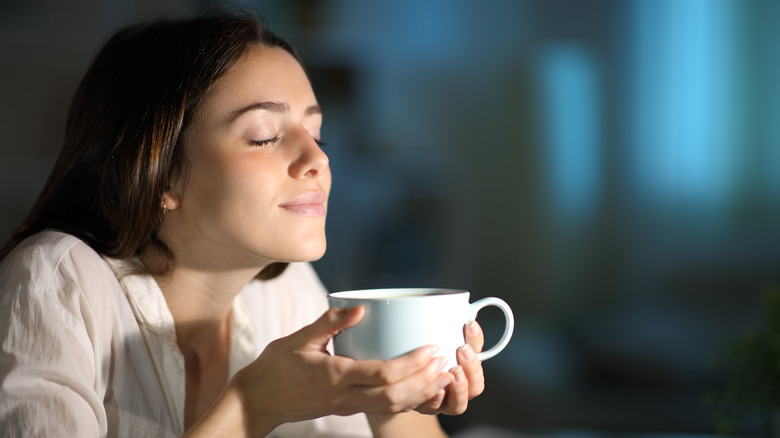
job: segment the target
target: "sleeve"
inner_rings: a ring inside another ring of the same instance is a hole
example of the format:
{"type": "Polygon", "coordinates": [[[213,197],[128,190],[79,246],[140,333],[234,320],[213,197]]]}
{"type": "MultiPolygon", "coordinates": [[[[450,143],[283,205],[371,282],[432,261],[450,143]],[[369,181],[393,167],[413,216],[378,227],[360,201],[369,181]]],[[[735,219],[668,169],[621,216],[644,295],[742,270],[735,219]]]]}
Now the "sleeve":
{"type": "Polygon", "coordinates": [[[12,267],[6,266],[0,273],[0,390],[0,429],[6,437],[38,437],[61,436],[96,437],[107,435],[106,419],[96,379],[98,353],[92,339],[97,328],[89,305],[80,293],[77,278],[69,278],[57,269],[37,279],[27,268],[18,264],[12,267]]]}

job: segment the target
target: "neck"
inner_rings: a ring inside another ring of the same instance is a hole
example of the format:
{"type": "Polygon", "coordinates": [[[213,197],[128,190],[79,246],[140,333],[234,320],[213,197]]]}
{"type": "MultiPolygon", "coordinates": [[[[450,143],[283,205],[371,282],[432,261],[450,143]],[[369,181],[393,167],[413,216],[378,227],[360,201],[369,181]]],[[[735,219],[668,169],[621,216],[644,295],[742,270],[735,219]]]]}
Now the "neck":
{"type": "Polygon", "coordinates": [[[175,323],[177,344],[184,358],[185,366],[186,397],[185,402],[185,425],[188,427],[203,416],[224,389],[228,379],[230,350],[232,305],[236,296],[254,275],[238,272],[231,273],[207,273],[190,270],[185,267],[177,265],[169,274],[156,278],[165,297],[175,323]]]}
{"type": "MultiPolygon", "coordinates": [[[[155,278],[162,291],[174,320],[178,347],[184,357],[186,381],[185,424],[191,425],[206,412],[224,389],[228,379],[229,369],[231,316],[234,300],[240,292],[267,264],[256,260],[252,263],[232,263],[225,257],[213,256],[210,261],[196,255],[213,253],[208,251],[193,251],[186,245],[174,240],[170,246],[176,261],[171,269],[155,278]]],[[[149,248],[142,254],[141,259],[152,272],[157,272],[152,268],[166,265],[156,249],[149,248]]]]}
{"type": "Polygon", "coordinates": [[[167,275],[156,277],[175,322],[179,344],[183,352],[194,349],[199,350],[198,346],[217,336],[225,327],[230,318],[233,301],[247,283],[256,275],[257,271],[209,272],[194,271],[184,266],[177,265],[167,275]]]}
{"type": "MultiPolygon", "coordinates": [[[[190,263],[184,258],[177,257],[176,262],[170,271],[154,276],[162,291],[175,323],[179,345],[184,353],[201,344],[203,340],[215,336],[230,318],[233,301],[240,292],[257,274],[263,266],[248,267],[241,269],[206,269],[197,264],[190,263]]],[[[160,255],[153,249],[144,252],[141,256],[143,262],[153,273],[156,267],[164,266],[160,255]]]]}

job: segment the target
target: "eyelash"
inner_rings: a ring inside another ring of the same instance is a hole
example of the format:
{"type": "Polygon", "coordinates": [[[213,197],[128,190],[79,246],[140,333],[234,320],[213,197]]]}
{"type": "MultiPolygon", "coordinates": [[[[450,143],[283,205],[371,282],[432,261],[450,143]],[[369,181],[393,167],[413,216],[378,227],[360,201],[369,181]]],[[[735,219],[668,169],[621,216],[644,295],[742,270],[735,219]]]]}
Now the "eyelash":
{"type": "Polygon", "coordinates": [[[249,140],[249,143],[254,146],[261,147],[269,145],[277,142],[281,139],[278,135],[274,137],[269,139],[263,140],[249,140]]]}
{"type": "MultiPolygon", "coordinates": [[[[278,135],[272,138],[264,140],[249,140],[249,143],[254,146],[261,147],[269,145],[277,142],[281,139],[278,135]]],[[[315,143],[322,148],[328,144],[318,139],[314,139],[315,143]]]]}

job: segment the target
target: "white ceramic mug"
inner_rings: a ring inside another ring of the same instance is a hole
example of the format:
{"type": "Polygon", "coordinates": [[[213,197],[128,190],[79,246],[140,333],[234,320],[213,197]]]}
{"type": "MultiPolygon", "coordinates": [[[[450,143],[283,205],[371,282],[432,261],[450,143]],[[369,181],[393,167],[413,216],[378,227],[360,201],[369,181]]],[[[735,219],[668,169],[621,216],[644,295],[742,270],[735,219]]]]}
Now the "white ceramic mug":
{"type": "Polygon", "coordinates": [[[494,297],[484,298],[470,304],[468,290],[417,288],[413,289],[380,289],[347,291],[331,293],[328,297],[330,307],[348,308],[362,305],[367,310],[364,319],[355,326],[347,329],[337,335],[334,340],[334,349],[336,354],[357,359],[376,359],[385,360],[394,358],[426,345],[435,345],[439,347],[438,355],[447,359],[449,368],[457,364],[456,355],[457,349],[465,343],[464,328],[467,323],[475,319],[478,311],[487,306],[497,306],[505,315],[505,327],[503,335],[495,346],[477,354],[477,358],[483,361],[493,357],[504,349],[510,340],[514,327],[514,321],[511,309],[503,300],[494,297]]]}

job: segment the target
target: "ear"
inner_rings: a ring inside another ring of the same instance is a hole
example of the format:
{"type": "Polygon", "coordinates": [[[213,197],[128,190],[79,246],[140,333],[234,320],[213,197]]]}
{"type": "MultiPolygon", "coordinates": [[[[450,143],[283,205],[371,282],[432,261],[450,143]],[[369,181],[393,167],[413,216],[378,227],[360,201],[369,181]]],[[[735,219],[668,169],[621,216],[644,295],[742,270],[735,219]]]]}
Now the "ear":
{"type": "Polygon", "coordinates": [[[180,206],[180,200],[178,196],[167,190],[163,195],[161,201],[160,208],[164,211],[172,211],[178,209],[180,206]]]}

